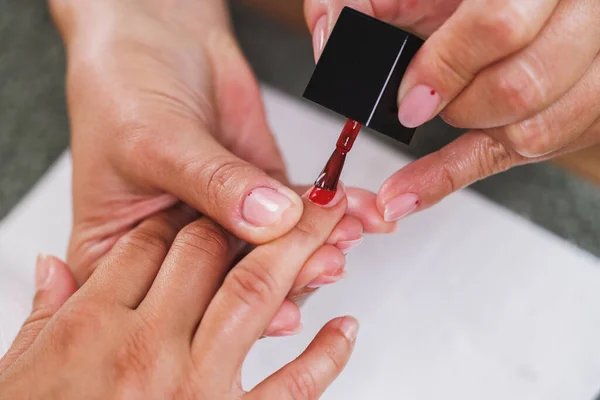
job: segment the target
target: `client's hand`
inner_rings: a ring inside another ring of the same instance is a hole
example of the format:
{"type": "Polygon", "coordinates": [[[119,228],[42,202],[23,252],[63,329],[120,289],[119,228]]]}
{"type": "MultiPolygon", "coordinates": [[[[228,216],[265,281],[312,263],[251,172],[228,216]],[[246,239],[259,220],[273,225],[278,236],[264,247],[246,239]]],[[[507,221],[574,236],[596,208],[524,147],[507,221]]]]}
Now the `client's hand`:
{"type": "MultiPolygon", "coordinates": [[[[237,237],[253,244],[265,243],[286,233],[298,222],[302,213],[302,201],[288,180],[283,160],[267,123],[258,85],[231,32],[225,0],[166,2],[162,0],[133,0],[73,1],[51,0],[50,5],[66,46],[68,58],[67,89],[72,141],[73,171],[74,223],[68,260],[78,282],[82,284],[118,239],[146,217],[182,201],[211,218],[237,237]]],[[[357,189],[350,189],[348,215],[343,219],[328,242],[343,250],[358,242],[364,232],[390,232],[395,225],[384,222],[377,209],[375,194],[357,189]]]]}
{"type": "Polygon", "coordinates": [[[255,249],[230,270],[230,265],[236,253],[237,241],[208,218],[189,223],[195,216],[185,208],[174,208],[148,219],[121,238],[83,287],[60,307],[75,287],[74,281],[65,275],[68,270],[55,260],[38,274],[39,288],[32,315],[17,338],[13,347],[0,364],[0,397],[13,399],[38,398],[80,399],[84,398],[171,399],[317,399],[348,362],[357,333],[357,322],[351,317],[338,318],[327,324],[300,357],[266,379],[248,393],[242,389],[240,373],[242,364],[252,345],[258,340],[286,297],[301,268],[323,244],[345,212],[347,201],[341,192],[328,207],[320,207],[304,200],[305,212],[298,225],[283,237],[255,249]]]}

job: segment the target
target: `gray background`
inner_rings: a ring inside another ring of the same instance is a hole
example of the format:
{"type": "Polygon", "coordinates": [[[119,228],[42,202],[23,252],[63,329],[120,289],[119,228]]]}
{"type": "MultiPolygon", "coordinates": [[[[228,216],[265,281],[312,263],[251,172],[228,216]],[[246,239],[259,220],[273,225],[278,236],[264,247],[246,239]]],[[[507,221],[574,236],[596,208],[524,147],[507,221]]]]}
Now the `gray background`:
{"type": "MultiPolygon", "coordinates": [[[[63,86],[64,82],[64,62],[62,46],[54,30],[44,2],[39,0],[0,1],[0,117],[0,218],[10,210],[68,145],[68,125],[65,113],[63,86]]],[[[474,185],[475,190],[600,257],[600,188],[573,176],[557,167],[546,163],[517,168],[474,185]]],[[[300,96],[313,68],[311,43],[307,35],[289,30],[239,6],[233,6],[233,16],[236,30],[243,48],[260,79],[295,96],[300,96]]],[[[446,143],[459,133],[439,121],[435,121],[420,130],[409,152],[417,156],[426,154],[446,143]]]]}

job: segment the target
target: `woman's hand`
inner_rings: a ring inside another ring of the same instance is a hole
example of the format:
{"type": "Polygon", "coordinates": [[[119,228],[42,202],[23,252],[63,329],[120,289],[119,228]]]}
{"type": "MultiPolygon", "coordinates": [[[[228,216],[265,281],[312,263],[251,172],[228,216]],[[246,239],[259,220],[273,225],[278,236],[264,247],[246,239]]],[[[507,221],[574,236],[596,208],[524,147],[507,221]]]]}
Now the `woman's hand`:
{"type": "MultiPolygon", "coordinates": [[[[181,200],[215,221],[239,238],[253,244],[265,243],[286,233],[298,222],[302,213],[302,201],[296,192],[290,189],[283,161],[266,121],[258,85],[230,30],[227,11],[223,0],[176,0],[88,1],[50,0],[52,11],[66,45],[68,60],[67,89],[72,138],[74,209],[74,224],[68,259],[78,283],[82,284],[118,239],[146,217],[171,206],[181,200]]],[[[381,232],[393,230],[394,225],[384,222],[377,210],[375,194],[350,188],[351,208],[328,242],[342,249],[362,238],[363,231],[381,232]]]]}
{"type": "Polygon", "coordinates": [[[60,264],[52,264],[50,273],[38,273],[40,285],[32,316],[19,335],[13,347],[0,364],[0,392],[8,398],[50,398],[73,399],[88,398],[199,399],[317,399],[341,371],[350,357],[358,329],[357,321],[350,317],[336,318],[325,326],[302,355],[246,393],[241,386],[240,372],[244,359],[286,297],[301,268],[324,243],[344,214],[346,206],[345,196],[340,192],[328,207],[321,207],[304,200],[305,213],[297,226],[284,236],[254,250],[229,271],[239,241],[205,217],[190,223],[195,215],[185,208],[177,207],[147,219],[120,239],[80,290],[60,307],[76,285],[72,279],[64,288],[67,269],[60,264]]]}
{"type": "Polygon", "coordinates": [[[415,57],[406,73],[399,91],[399,119],[405,126],[419,126],[440,113],[445,120],[456,127],[474,129],[442,149],[407,166],[388,179],[379,191],[378,206],[387,221],[393,221],[417,209],[421,210],[435,204],[449,194],[480,179],[520,164],[539,161],[600,142],[600,103],[597,98],[600,88],[600,2],[593,0],[538,0],[532,1],[510,0],[438,0],[416,2],[401,0],[368,0],[352,2],[342,0],[318,1],[309,0],[306,4],[307,17],[314,34],[317,54],[339,10],[348,5],[429,38],[415,57]],[[326,15],[325,33],[321,34],[319,19],[326,15]]]}

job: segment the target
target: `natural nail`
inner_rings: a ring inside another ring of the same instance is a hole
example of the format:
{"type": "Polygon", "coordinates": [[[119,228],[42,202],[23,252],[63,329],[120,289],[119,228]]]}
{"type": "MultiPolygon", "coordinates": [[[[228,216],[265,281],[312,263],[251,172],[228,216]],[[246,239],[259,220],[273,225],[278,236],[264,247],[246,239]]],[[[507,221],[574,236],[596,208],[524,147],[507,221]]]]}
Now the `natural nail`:
{"type": "Polygon", "coordinates": [[[287,196],[273,189],[263,187],[254,189],[248,193],[244,201],[242,209],[243,217],[253,225],[262,227],[271,225],[278,221],[284,212],[291,207],[293,203],[287,196]]]}
{"type": "Polygon", "coordinates": [[[346,276],[346,271],[342,268],[332,275],[322,275],[317,278],[308,284],[306,287],[310,289],[314,289],[318,288],[338,282],[346,276]]]}
{"type": "Polygon", "coordinates": [[[440,95],[433,89],[426,85],[417,85],[411,89],[401,101],[399,106],[398,117],[402,125],[409,128],[414,128],[423,124],[432,118],[441,101],[440,95]]]}
{"type": "Polygon", "coordinates": [[[398,220],[406,216],[414,211],[418,207],[420,203],[420,199],[418,195],[410,193],[406,193],[396,197],[389,201],[385,207],[384,214],[384,220],[387,222],[393,222],[398,220]]]}
{"type": "Polygon", "coordinates": [[[318,61],[323,50],[327,25],[327,15],[322,15],[324,16],[320,17],[315,26],[313,33],[313,45],[315,61],[318,61]]]}
{"type": "Polygon", "coordinates": [[[361,244],[364,239],[365,238],[361,236],[360,238],[354,240],[342,241],[338,242],[336,245],[337,248],[341,250],[344,254],[346,254],[352,249],[356,247],[361,244]]]}
{"type": "Polygon", "coordinates": [[[45,254],[39,254],[37,258],[35,273],[35,280],[36,290],[42,290],[47,289],[50,285],[52,281],[54,275],[55,269],[54,263],[52,257],[45,254]]]}
{"type": "Polygon", "coordinates": [[[339,329],[344,335],[348,341],[353,342],[355,341],[358,333],[359,327],[359,323],[355,318],[348,316],[341,318],[339,325],[339,329]]]}

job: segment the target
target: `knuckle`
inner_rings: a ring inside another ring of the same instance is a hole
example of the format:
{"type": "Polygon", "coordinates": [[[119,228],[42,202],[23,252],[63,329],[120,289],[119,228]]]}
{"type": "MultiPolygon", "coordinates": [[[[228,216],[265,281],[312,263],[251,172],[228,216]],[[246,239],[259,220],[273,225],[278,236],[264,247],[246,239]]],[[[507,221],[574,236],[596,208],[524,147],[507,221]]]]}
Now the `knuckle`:
{"type": "Polygon", "coordinates": [[[292,399],[297,400],[315,399],[318,398],[318,386],[315,378],[311,370],[304,364],[300,364],[295,368],[291,369],[289,374],[287,377],[286,387],[292,399]]]}
{"type": "Polygon", "coordinates": [[[478,176],[482,178],[493,175],[506,170],[517,164],[518,159],[518,155],[500,141],[488,136],[487,139],[479,143],[474,150],[473,155],[478,171],[478,176]]]}
{"type": "Polygon", "coordinates": [[[97,332],[104,330],[106,323],[106,316],[111,314],[112,310],[108,309],[106,305],[92,300],[64,304],[60,313],[56,315],[56,319],[52,329],[53,339],[52,341],[58,350],[65,352],[71,349],[77,349],[79,344],[97,336],[97,332]]]}
{"type": "Polygon", "coordinates": [[[491,45],[504,52],[512,52],[522,47],[532,38],[531,25],[524,11],[525,7],[518,1],[495,0],[491,2],[491,7],[485,7],[480,16],[474,21],[479,21],[478,31],[481,35],[481,37],[491,41],[491,45]]]}
{"type": "Polygon", "coordinates": [[[511,66],[512,72],[500,71],[495,78],[496,83],[492,85],[493,98],[501,99],[501,101],[507,109],[506,111],[512,116],[520,116],[535,107],[545,103],[547,96],[544,88],[542,75],[533,63],[524,60],[520,60],[511,66]]]}
{"type": "Polygon", "coordinates": [[[166,253],[170,247],[171,241],[169,237],[159,229],[156,229],[147,227],[139,228],[135,229],[120,239],[119,240],[121,246],[128,251],[139,251],[143,254],[159,251],[163,253],[166,253]]]}
{"type": "Polygon", "coordinates": [[[521,122],[504,127],[505,136],[509,142],[513,150],[520,155],[524,157],[531,158],[538,156],[542,156],[552,150],[552,139],[551,129],[546,119],[541,114],[521,122]]]}
{"type": "Polygon", "coordinates": [[[219,259],[228,256],[231,250],[231,245],[229,239],[229,234],[224,231],[221,227],[210,221],[204,219],[187,226],[178,234],[173,246],[181,249],[185,251],[193,250],[203,254],[207,254],[212,257],[219,259]]]}
{"type": "Polygon", "coordinates": [[[231,294],[239,299],[245,305],[253,309],[269,303],[273,300],[277,292],[277,281],[270,271],[269,267],[264,262],[262,257],[261,261],[254,259],[246,259],[232,270],[228,276],[225,286],[230,288],[231,294]]]}
{"type": "Polygon", "coordinates": [[[241,188],[245,187],[248,181],[248,176],[249,166],[243,161],[231,157],[227,155],[221,155],[212,158],[201,165],[188,165],[185,169],[191,169],[195,171],[200,171],[204,184],[202,189],[203,191],[202,195],[206,202],[207,206],[213,208],[218,207],[223,202],[225,193],[235,193],[237,188],[241,188]]]}

